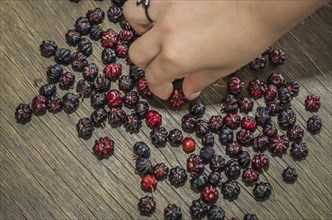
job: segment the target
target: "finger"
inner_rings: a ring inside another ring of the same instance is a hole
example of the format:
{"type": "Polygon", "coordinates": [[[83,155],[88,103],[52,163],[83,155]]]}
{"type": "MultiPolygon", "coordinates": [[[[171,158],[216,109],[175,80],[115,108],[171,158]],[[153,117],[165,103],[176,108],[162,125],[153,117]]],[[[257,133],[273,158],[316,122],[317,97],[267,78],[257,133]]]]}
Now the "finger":
{"type": "Polygon", "coordinates": [[[132,27],[137,33],[142,34],[144,33],[151,28],[152,24],[147,18],[146,16],[144,7],[141,5],[137,5],[136,2],[137,1],[131,0],[128,1],[127,0],[123,7],[123,13],[126,19],[132,27]]]}
{"type": "Polygon", "coordinates": [[[173,85],[172,83],[175,79],[175,73],[173,69],[167,68],[167,64],[163,60],[162,56],[159,54],[147,67],[145,70],[145,76],[147,80],[148,85],[152,93],[160,98],[164,100],[167,100],[171,94],[173,90],[173,85]]]}
{"type": "Polygon", "coordinates": [[[187,99],[190,100],[196,99],[200,94],[203,89],[207,87],[212,83],[228,73],[228,72],[221,70],[211,70],[207,71],[203,71],[192,73],[186,76],[182,84],[182,88],[187,99]]]}
{"type": "Polygon", "coordinates": [[[152,29],[148,31],[143,35],[133,42],[129,48],[129,57],[133,63],[143,69],[145,69],[152,60],[157,57],[161,50],[160,34],[154,26],[152,29]]]}

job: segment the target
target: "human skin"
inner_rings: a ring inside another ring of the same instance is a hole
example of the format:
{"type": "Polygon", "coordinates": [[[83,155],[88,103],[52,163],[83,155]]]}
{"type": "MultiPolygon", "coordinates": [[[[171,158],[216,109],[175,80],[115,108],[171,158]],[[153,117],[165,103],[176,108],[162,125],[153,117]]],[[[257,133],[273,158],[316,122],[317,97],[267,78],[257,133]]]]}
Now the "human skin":
{"type": "Polygon", "coordinates": [[[250,62],[276,41],[285,33],[325,3],[327,1],[290,1],[286,0],[264,1],[232,1],[210,0],[151,0],[148,11],[153,23],[147,19],[142,5],[137,6],[135,0],[128,0],[124,6],[124,15],[133,28],[141,35],[129,48],[129,56],[132,62],[144,70],[150,90],[157,96],[165,100],[169,97],[173,89],[172,81],[184,78],[182,86],[185,96],[190,100],[197,98],[202,90],[210,84],[222,77],[231,73],[250,62]]]}

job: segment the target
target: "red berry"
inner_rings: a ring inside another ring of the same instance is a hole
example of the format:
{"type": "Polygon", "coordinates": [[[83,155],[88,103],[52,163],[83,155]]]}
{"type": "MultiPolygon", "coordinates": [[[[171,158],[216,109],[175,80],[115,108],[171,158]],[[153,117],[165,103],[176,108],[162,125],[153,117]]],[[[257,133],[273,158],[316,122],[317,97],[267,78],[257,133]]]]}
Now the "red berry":
{"type": "Polygon", "coordinates": [[[146,76],[141,76],[137,82],[137,90],[140,94],[141,95],[146,97],[150,97],[152,94],[148,86],[147,81],[145,77],[146,76]]]}
{"type": "Polygon", "coordinates": [[[196,144],[194,140],[192,139],[193,138],[187,137],[183,139],[182,144],[183,150],[188,153],[194,151],[195,149],[196,144]]]}
{"type": "Polygon", "coordinates": [[[122,101],[122,96],[123,96],[120,91],[115,89],[110,89],[112,90],[109,90],[106,96],[107,101],[110,106],[113,107],[121,107],[123,102],[122,101]]]}
{"type": "Polygon", "coordinates": [[[286,137],[285,135],[280,135],[282,136],[277,135],[275,136],[270,138],[269,148],[273,154],[281,155],[281,154],[285,153],[287,149],[289,146],[289,142],[286,137]]]}
{"type": "Polygon", "coordinates": [[[257,126],[257,124],[255,118],[254,118],[250,116],[244,116],[241,121],[241,127],[245,129],[250,130],[252,132],[254,132],[256,130],[257,126]]]}
{"type": "Polygon", "coordinates": [[[257,79],[250,81],[248,86],[248,90],[251,95],[255,98],[259,98],[263,96],[263,95],[266,90],[266,86],[261,80],[257,79]]]}
{"type": "Polygon", "coordinates": [[[117,45],[118,41],[118,37],[119,37],[117,33],[114,30],[110,29],[108,30],[103,32],[101,39],[102,46],[104,47],[108,47],[113,48],[117,45]]]}
{"type": "Polygon", "coordinates": [[[298,125],[294,125],[294,126],[288,128],[287,132],[287,136],[289,139],[290,140],[296,142],[301,142],[304,134],[304,130],[298,125]]]}
{"type": "Polygon", "coordinates": [[[235,77],[231,77],[231,79],[230,77],[227,84],[228,90],[228,92],[234,95],[236,95],[240,94],[242,88],[241,86],[241,82],[239,78],[235,77]]]}
{"type": "Polygon", "coordinates": [[[127,43],[126,44],[133,42],[131,41],[134,40],[134,34],[132,30],[120,30],[119,33],[119,41],[123,43],[127,43]]]}
{"type": "Polygon", "coordinates": [[[317,111],[320,107],[320,97],[315,95],[308,95],[305,101],[305,104],[306,110],[311,111],[317,111]]]}
{"type": "Polygon", "coordinates": [[[94,152],[98,157],[100,159],[106,158],[110,156],[114,151],[114,141],[109,139],[108,137],[102,137],[98,140],[96,140],[94,146],[92,150],[94,151],[94,152]]]}
{"type": "Polygon", "coordinates": [[[201,191],[201,198],[205,201],[209,203],[215,203],[218,199],[218,194],[219,194],[215,186],[211,185],[211,184],[204,186],[201,191]]]}
{"type": "Polygon", "coordinates": [[[243,128],[239,130],[236,134],[237,141],[241,144],[247,144],[251,142],[253,138],[253,135],[250,130],[244,129],[243,128]]]}
{"type": "Polygon", "coordinates": [[[247,183],[251,184],[258,181],[259,179],[259,173],[253,169],[251,168],[247,168],[243,170],[242,176],[242,180],[247,183]]]}
{"type": "Polygon", "coordinates": [[[286,59],[286,57],[284,56],[286,56],[284,51],[280,49],[271,49],[268,54],[269,60],[269,62],[273,65],[277,66],[278,65],[282,65],[286,59]]]}
{"type": "Polygon", "coordinates": [[[271,84],[267,86],[266,91],[264,95],[265,99],[267,102],[275,100],[277,96],[278,92],[277,87],[275,85],[271,84]]]}
{"type": "Polygon", "coordinates": [[[106,77],[110,80],[113,81],[117,80],[120,76],[122,72],[122,65],[118,63],[109,63],[108,65],[107,63],[103,71],[103,72],[105,76],[106,77]]]}
{"type": "Polygon", "coordinates": [[[169,168],[163,163],[158,163],[160,164],[156,164],[153,168],[153,172],[154,176],[158,179],[156,180],[162,180],[166,178],[168,174],[169,170],[169,168]]]}
{"type": "Polygon", "coordinates": [[[215,133],[219,133],[219,132],[222,128],[224,124],[223,121],[222,117],[219,115],[213,115],[215,116],[211,116],[211,118],[209,120],[211,132],[215,133]]]}
{"type": "Polygon", "coordinates": [[[252,98],[248,97],[241,97],[239,101],[238,102],[238,106],[240,110],[240,112],[244,112],[247,113],[251,111],[252,111],[254,104],[252,100],[252,98]]]}
{"type": "Polygon", "coordinates": [[[116,47],[116,53],[119,58],[126,58],[128,55],[128,46],[125,44],[118,44],[116,47]]]}
{"type": "Polygon", "coordinates": [[[262,169],[267,170],[269,166],[269,159],[267,155],[260,153],[255,155],[254,156],[252,160],[252,168],[256,170],[261,171],[262,169]]]}
{"type": "Polygon", "coordinates": [[[228,127],[232,129],[235,129],[239,127],[240,125],[240,120],[241,120],[240,116],[236,113],[227,113],[225,117],[223,118],[224,124],[228,127]]]}
{"type": "Polygon", "coordinates": [[[182,106],[185,102],[186,98],[184,94],[182,89],[174,89],[172,93],[169,98],[169,101],[173,107],[178,107],[182,106]]]}
{"type": "Polygon", "coordinates": [[[151,127],[156,127],[161,125],[162,121],[162,117],[160,113],[154,110],[149,110],[146,114],[145,116],[147,124],[151,127]]]}
{"type": "Polygon", "coordinates": [[[142,176],[141,183],[141,187],[144,191],[149,192],[151,192],[155,190],[157,186],[157,180],[155,176],[156,175],[151,174],[147,174],[147,175],[142,176]]]}

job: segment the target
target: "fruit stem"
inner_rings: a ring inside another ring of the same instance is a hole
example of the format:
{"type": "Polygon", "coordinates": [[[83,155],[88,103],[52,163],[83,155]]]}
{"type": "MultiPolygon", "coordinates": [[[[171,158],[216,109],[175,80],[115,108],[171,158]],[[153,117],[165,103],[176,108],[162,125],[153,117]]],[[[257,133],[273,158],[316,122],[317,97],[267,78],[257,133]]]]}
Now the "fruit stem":
{"type": "Polygon", "coordinates": [[[275,201],[276,199],[276,197],[274,188],[270,181],[264,168],[263,169],[262,167],[263,175],[266,179],[269,184],[270,184],[272,189],[272,194],[275,201]]]}

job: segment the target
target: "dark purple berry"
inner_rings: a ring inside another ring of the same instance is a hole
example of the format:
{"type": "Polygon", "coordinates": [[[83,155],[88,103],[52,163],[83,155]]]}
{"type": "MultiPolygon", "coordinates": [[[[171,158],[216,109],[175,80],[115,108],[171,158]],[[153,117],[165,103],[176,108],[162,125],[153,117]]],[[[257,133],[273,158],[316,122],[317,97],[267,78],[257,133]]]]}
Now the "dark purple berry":
{"type": "Polygon", "coordinates": [[[182,142],[183,138],[182,132],[178,129],[174,129],[170,131],[168,135],[168,139],[171,144],[175,146],[179,146],[182,142]]]}
{"type": "Polygon", "coordinates": [[[308,148],[306,144],[306,143],[301,142],[299,143],[292,143],[290,151],[290,155],[295,159],[297,160],[301,160],[306,158],[308,154],[308,148]]]}
{"type": "Polygon", "coordinates": [[[139,200],[138,206],[138,210],[139,210],[141,214],[148,215],[152,214],[155,210],[156,204],[153,197],[147,196],[145,196],[139,200]]]}
{"type": "Polygon", "coordinates": [[[92,26],[93,25],[99,24],[103,22],[105,16],[104,11],[100,8],[96,8],[92,10],[87,11],[86,17],[92,26]]]}
{"type": "Polygon", "coordinates": [[[98,78],[97,76],[93,82],[94,87],[96,91],[101,92],[106,92],[110,89],[111,85],[110,81],[109,79],[105,77],[99,76],[98,78]]]}
{"type": "Polygon", "coordinates": [[[276,86],[272,84],[271,84],[269,85],[268,85],[264,94],[265,101],[268,102],[273,101],[277,98],[278,92],[278,90],[276,86]]]}
{"type": "Polygon", "coordinates": [[[202,137],[206,134],[210,132],[210,126],[208,121],[204,119],[198,119],[196,122],[196,127],[195,132],[198,137],[202,137]]]}
{"type": "Polygon", "coordinates": [[[140,128],[142,126],[142,122],[140,118],[137,114],[133,113],[131,114],[126,116],[125,119],[125,124],[124,122],[125,127],[128,132],[137,132],[140,128]]]}
{"type": "Polygon", "coordinates": [[[64,72],[60,77],[59,82],[59,86],[61,89],[68,90],[73,87],[73,86],[75,82],[75,75],[73,73],[69,72],[64,72]]]}
{"type": "Polygon", "coordinates": [[[169,180],[171,184],[177,187],[184,185],[187,179],[187,175],[185,170],[182,168],[178,166],[172,168],[169,173],[169,180]]]}
{"type": "Polygon", "coordinates": [[[217,154],[213,155],[213,156],[210,161],[210,169],[213,171],[219,171],[217,172],[223,171],[226,165],[226,159],[220,155],[216,155],[217,154]]]}
{"type": "Polygon", "coordinates": [[[158,181],[160,181],[166,178],[167,178],[168,172],[169,172],[169,168],[163,163],[159,163],[157,164],[153,167],[153,171],[152,172],[158,181]]]}
{"type": "Polygon", "coordinates": [[[240,166],[242,168],[248,167],[250,164],[251,160],[250,153],[249,155],[248,151],[243,151],[238,154],[238,159],[237,159],[240,166]]]}
{"type": "Polygon", "coordinates": [[[86,80],[90,81],[94,81],[94,80],[98,75],[98,68],[96,64],[94,63],[90,63],[86,65],[83,70],[83,78],[86,80]]]}
{"type": "Polygon", "coordinates": [[[149,106],[147,102],[139,100],[136,104],[135,107],[135,112],[141,119],[145,118],[146,113],[149,111],[149,106]]]}
{"type": "Polygon", "coordinates": [[[280,73],[271,73],[268,78],[268,83],[271,84],[272,84],[279,88],[280,87],[284,85],[285,85],[285,80],[282,74],[280,73]]]}
{"type": "Polygon", "coordinates": [[[195,219],[200,219],[206,216],[206,215],[208,211],[208,207],[207,203],[204,202],[203,199],[198,199],[193,201],[191,207],[190,205],[190,210],[191,216],[195,219]]]}
{"type": "Polygon", "coordinates": [[[146,158],[140,157],[138,158],[137,159],[135,165],[135,172],[140,175],[142,176],[148,174],[152,173],[152,164],[150,160],[146,158]]]}
{"type": "Polygon", "coordinates": [[[279,113],[278,118],[278,123],[281,127],[286,128],[290,127],[294,125],[296,121],[296,115],[292,108],[286,108],[279,113]]]}
{"type": "Polygon", "coordinates": [[[78,50],[84,54],[85,56],[89,57],[92,53],[92,44],[90,40],[86,38],[83,38],[79,41],[78,46],[78,50]]]}
{"type": "Polygon", "coordinates": [[[52,66],[49,66],[47,69],[47,76],[50,82],[55,83],[57,83],[59,81],[61,74],[62,76],[63,70],[63,69],[61,65],[57,64],[56,64],[52,66]]]}
{"type": "Polygon", "coordinates": [[[298,176],[298,175],[295,168],[288,167],[283,171],[282,176],[284,181],[290,183],[292,183],[296,181],[298,176]]]}
{"type": "Polygon", "coordinates": [[[119,7],[123,7],[124,3],[128,0],[111,0],[112,4],[113,4],[119,7]]]}
{"type": "Polygon", "coordinates": [[[72,56],[72,66],[73,70],[78,71],[83,71],[83,69],[88,63],[86,56],[81,52],[75,52],[72,56]]]}
{"type": "Polygon", "coordinates": [[[116,61],[116,54],[115,50],[111,49],[113,48],[106,47],[108,48],[105,48],[101,54],[101,58],[104,64],[113,63],[116,61]]]}
{"type": "Polygon", "coordinates": [[[242,220],[258,220],[257,216],[254,214],[245,214],[244,219],[242,220]]]}
{"type": "Polygon", "coordinates": [[[69,46],[77,46],[77,45],[81,39],[81,34],[77,31],[74,29],[70,29],[65,35],[65,37],[66,41],[69,46]]]}
{"type": "Polygon", "coordinates": [[[248,91],[251,96],[256,99],[262,97],[266,89],[266,84],[260,80],[259,79],[255,79],[255,80],[250,81],[248,87],[248,91]]]}
{"type": "Polygon", "coordinates": [[[287,82],[286,85],[287,88],[289,93],[290,93],[291,96],[293,96],[297,95],[300,89],[300,86],[298,82],[294,80],[291,80],[287,82]]]}
{"type": "Polygon", "coordinates": [[[99,127],[104,127],[107,119],[107,112],[104,108],[100,108],[95,110],[91,113],[91,114],[90,118],[94,125],[94,126],[99,127]]]}
{"type": "Polygon", "coordinates": [[[229,179],[234,179],[238,178],[238,177],[240,174],[240,166],[237,160],[233,159],[230,159],[226,164],[225,169],[225,173],[229,179]]]}
{"type": "Polygon", "coordinates": [[[195,130],[196,124],[196,120],[191,114],[187,114],[183,116],[181,121],[182,123],[182,127],[184,131],[189,132],[193,132],[195,130]]]}
{"type": "Polygon", "coordinates": [[[124,123],[125,121],[126,115],[125,111],[120,108],[111,108],[108,113],[108,121],[111,126],[115,127],[120,125],[124,123]]]}
{"type": "Polygon", "coordinates": [[[225,212],[220,206],[216,205],[211,205],[209,209],[207,214],[208,220],[224,220],[225,216],[225,212]]]}
{"type": "Polygon", "coordinates": [[[153,144],[157,147],[161,147],[165,146],[167,141],[168,133],[164,127],[160,126],[159,127],[155,127],[150,133],[150,137],[153,144]]]}
{"type": "Polygon", "coordinates": [[[62,99],[55,95],[48,97],[46,101],[46,105],[49,112],[56,113],[62,111],[63,107],[63,104],[62,99]]]}
{"type": "Polygon", "coordinates": [[[223,122],[223,118],[219,115],[213,115],[215,116],[211,116],[211,118],[209,120],[211,132],[216,133],[218,134],[222,128],[224,124],[223,122]]]}
{"type": "Polygon", "coordinates": [[[55,42],[53,41],[42,41],[42,45],[41,43],[40,48],[41,55],[48,58],[55,55],[55,51],[56,52],[58,48],[55,42]]]}
{"type": "Polygon", "coordinates": [[[79,95],[79,96],[84,97],[90,97],[92,92],[93,92],[93,87],[92,83],[86,80],[81,79],[81,80],[78,81],[76,85],[76,90],[79,95]]]}
{"type": "Polygon", "coordinates": [[[259,173],[252,168],[247,168],[243,170],[242,177],[243,182],[247,183],[248,184],[252,184],[258,181],[259,179],[259,173]]]}
{"type": "MultiPolygon", "coordinates": [[[[135,65],[133,63],[131,66],[130,64],[129,74],[134,81],[136,81],[144,75],[144,70],[143,70],[135,65]]],[[[124,30],[120,31],[120,33],[119,34],[121,39],[121,36],[120,34],[123,33],[125,33],[122,31],[124,30]]]]}
{"type": "Polygon", "coordinates": [[[247,144],[251,143],[252,139],[254,138],[252,132],[250,130],[244,129],[243,128],[241,129],[236,133],[236,137],[237,141],[241,144],[247,144]]]}
{"type": "Polygon", "coordinates": [[[129,75],[122,75],[119,79],[118,84],[119,82],[119,89],[123,91],[129,91],[133,89],[135,85],[133,78],[129,75]]]}
{"type": "Polygon", "coordinates": [[[63,96],[62,100],[63,104],[63,108],[65,112],[69,114],[74,112],[75,111],[76,111],[79,106],[79,99],[76,94],[71,93],[67,93],[63,96]]]}
{"type": "Polygon", "coordinates": [[[209,174],[208,179],[209,183],[215,186],[219,186],[221,184],[221,180],[222,178],[220,172],[214,171],[213,171],[209,174]]]}
{"type": "Polygon", "coordinates": [[[264,69],[267,63],[267,60],[265,56],[260,55],[260,56],[256,58],[256,59],[249,63],[249,65],[250,69],[256,71],[264,69]]]}
{"type": "Polygon", "coordinates": [[[219,134],[219,140],[221,144],[225,144],[233,141],[233,138],[234,134],[232,129],[225,127],[222,129],[221,130],[219,134]]]}
{"type": "Polygon", "coordinates": [[[292,98],[293,98],[286,87],[280,87],[278,90],[278,99],[279,99],[281,104],[285,104],[285,105],[291,102],[292,98]]]}
{"type": "Polygon", "coordinates": [[[270,117],[269,112],[265,107],[257,107],[255,115],[255,118],[258,124],[262,126],[266,125],[266,124],[270,123],[271,119],[271,115],[270,117]]]}
{"type": "Polygon", "coordinates": [[[228,92],[232,94],[233,95],[237,95],[241,93],[242,87],[242,83],[239,78],[235,77],[230,77],[232,78],[229,78],[227,82],[227,86],[228,92]]]}
{"type": "Polygon", "coordinates": [[[289,127],[287,131],[287,136],[290,141],[299,142],[301,142],[304,135],[304,131],[299,125],[296,125],[289,127]]]}
{"type": "Polygon", "coordinates": [[[269,165],[269,159],[267,155],[265,154],[260,153],[255,155],[254,155],[252,159],[252,168],[260,172],[263,168],[266,171],[268,169],[269,165]]]}
{"type": "Polygon", "coordinates": [[[201,140],[202,140],[202,145],[205,146],[209,145],[210,146],[214,146],[214,141],[215,143],[214,139],[214,135],[213,134],[209,132],[210,133],[207,133],[203,136],[201,140]]]}
{"type": "Polygon", "coordinates": [[[220,188],[222,193],[226,199],[236,199],[240,192],[240,187],[239,183],[235,180],[227,180],[226,182],[222,183],[220,188]]]}
{"type": "Polygon", "coordinates": [[[98,41],[100,40],[102,36],[103,30],[101,25],[93,25],[90,30],[90,35],[89,35],[92,40],[98,41]]]}
{"type": "Polygon", "coordinates": [[[136,105],[139,100],[140,97],[139,96],[137,92],[135,91],[130,91],[126,92],[123,98],[123,102],[126,107],[132,109],[133,107],[134,109],[136,105]]]}
{"type": "Polygon", "coordinates": [[[95,109],[101,108],[105,106],[106,106],[107,103],[106,98],[106,93],[95,92],[91,95],[90,100],[91,98],[91,106],[95,109]]]}
{"type": "Polygon", "coordinates": [[[181,220],[182,218],[182,213],[181,208],[174,204],[169,204],[164,210],[164,220],[181,220]]]}
{"type": "Polygon", "coordinates": [[[223,100],[222,104],[221,105],[222,107],[221,111],[223,112],[223,111],[235,113],[238,111],[238,102],[237,98],[233,95],[231,94],[227,94],[227,95],[223,100]]]}
{"type": "Polygon", "coordinates": [[[39,90],[40,94],[46,97],[49,97],[55,94],[56,92],[56,88],[55,84],[52,84],[48,83],[50,84],[46,84],[42,86],[41,86],[39,90]]]}
{"type": "Polygon", "coordinates": [[[196,118],[201,118],[205,113],[205,105],[200,101],[196,101],[198,102],[191,102],[189,106],[189,113],[196,118]]]}
{"type": "Polygon", "coordinates": [[[201,147],[200,154],[201,158],[207,163],[209,162],[215,153],[215,151],[213,147],[209,145],[204,146],[202,149],[201,147]]]}
{"type": "Polygon", "coordinates": [[[226,146],[226,153],[229,157],[233,158],[237,158],[239,154],[240,153],[242,152],[242,148],[241,144],[236,141],[232,141],[234,142],[227,143],[226,146]]]}
{"type": "Polygon", "coordinates": [[[307,129],[310,133],[314,134],[319,133],[320,130],[322,126],[322,122],[320,117],[318,115],[314,115],[310,117],[307,121],[307,129]]]}
{"type": "Polygon", "coordinates": [[[92,122],[89,118],[85,117],[81,119],[80,119],[77,124],[76,126],[79,138],[80,137],[86,139],[90,138],[92,135],[93,130],[94,130],[92,122]]]}
{"type": "Polygon", "coordinates": [[[55,62],[59,64],[67,65],[71,63],[72,58],[71,51],[68,49],[62,48],[60,48],[56,50],[54,57],[55,62]]]}
{"type": "Polygon", "coordinates": [[[135,157],[140,158],[149,158],[150,156],[150,149],[147,144],[142,141],[138,141],[140,142],[136,142],[133,147],[133,152],[135,156],[135,157]]]}
{"type": "Polygon", "coordinates": [[[275,101],[273,102],[269,102],[266,107],[267,107],[267,111],[268,110],[270,115],[273,116],[278,115],[281,109],[280,103],[275,101]]]}
{"type": "Polygon", "coordinates": [[[141,76],[138,80],[136,86],[137,86],[137,90],[141,96],[148,97],[150,97],[152,94],[148,86],[147,81],[145,77],[146,76],[141,76]]]}
{"type": "Polygon", "coordinates": [[[253,139],[253,149],[256,151],[260,152],[264,152],[267,148],[269,143],[269,138],[265,135],[261,134],[257,136],[253,139]]]}
{"type": "Polygon", "coordinates": [[[109,20],[113,23],[117,23],[122,19],[123,13],[122,8],[119,7],[115,5],[111,5],[107,12],[107,13],[109,20]]]}
{"type": "Polygon", "coordinates": [[[33,112],[29,105],[27,104],[22,103],[20,104],[19,104],[15,111],[15,116],[17,123],[25,124],[31,120],[33,113],[33,112]]]}
{"type": "Polygon", "coordinates": [[[75,29],[80,33],[83,35],[85,35],[89,34],[89,33],[91,26],[89,20],[85,17],[80,17],[76,20],[75,25],[75,29]]]}
{"type": "Polygon", "coordinates": [[[260,182],[256,184],[253,190],[253,193],[256,199],[259,200],[264,200],[269,198],[271,194],[271,185],[267,182],[260,182]]]}
{"type": "Polygon", "coordinates": [[[263,126],[263,131],[262,129],[263,134],[269,137],[273,137],[277,135],[278,131],[277,127],[274,125],[270,123],[267,124],[263,126]]]}
{"type": "Polygon", "coordinates": [[[198,191],[199,190],[208,183],[208,178],[206,174],[204,173],[198,173],[198,174],[193,176],[190,181],[190,184],[192,188],[193,189],[198,191]]]}

